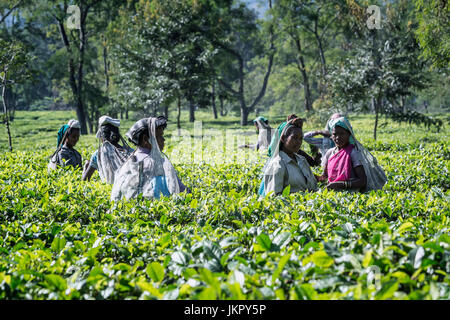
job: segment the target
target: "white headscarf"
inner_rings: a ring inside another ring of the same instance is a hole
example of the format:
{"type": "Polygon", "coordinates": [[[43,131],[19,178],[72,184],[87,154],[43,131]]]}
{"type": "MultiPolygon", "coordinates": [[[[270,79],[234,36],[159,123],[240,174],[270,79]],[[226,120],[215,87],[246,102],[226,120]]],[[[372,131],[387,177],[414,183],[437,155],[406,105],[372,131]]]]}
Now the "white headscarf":
{"type": "MultiPolygon", "coordinates": [[[[119,134],[120,139],[122,139],[123,148],[118,148],[108,141],[106,140],[102,142],[99,146],[97,154],[97,165],[99,174],[102,181],[110,184],[114,184],[115,175],[116,171],[121,167],[131,153],[132,151],[128,146],[119,134]]],[[[115,127],[120,128],[120,119],[114,119],[108,116],[103,116],[99,118],[99,129],[96,136],[100,139],[102,135],[102,126],[109,124],[115,127]]]]}
{"type": "Polygon", "coordinates": [[[118,128],[120,127],[120,121],[119,119],[115,119],[105,115],[99,118],[99,128],[96,135],[97,138],[101,138],[101,126],[108,124],[110,124],[118,128]]]}
{"type": "Polygon", "coordinates": [[[260,117],[254,120],[253,120],[257,125],[259,129],[258,137],[258,141],[259,147],[268,148],[269,144],[270,146],[272,136],[274,131],[264,120],[260,117]]]}
{"type": "Polygon", "coordinates": [[[166,180],[168,191],[172,194],[180,192],[180,188],[175,170],[172,164],[159,148],[156,137],[156,129],[161,119],[153,117],[138,120],[126,134],[131,141],[137,144],[138,133],[143,130],[148,129],[149,142],[151,146],[151,150],[149,156],[140,161],[132,154],[123,165],[117,173],[111,195],[111,201],[117,201],[123,198],[129,199],[137,197],[140,194],[147,198],[153,198],[155,189],[154,178],[158,176],[164,176],[166,180]]]}
{"type": "Polygon", "coordinates": [[[81,129],[81,126],[78,120],[72,119],[70,120],[69,120],[67,124],[69,127],[70,130],[72,128],[81,129]]]}

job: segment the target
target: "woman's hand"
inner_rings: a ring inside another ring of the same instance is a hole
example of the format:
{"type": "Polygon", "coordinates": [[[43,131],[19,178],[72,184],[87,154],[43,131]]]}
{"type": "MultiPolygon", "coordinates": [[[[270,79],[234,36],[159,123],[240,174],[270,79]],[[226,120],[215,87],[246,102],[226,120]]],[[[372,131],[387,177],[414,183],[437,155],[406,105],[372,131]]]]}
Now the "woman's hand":
{"type": "Polygon", "coordinates": [[[293,118],[289,120],[288,121],[287,123],[299,128],[302,129],[303,124],[303,120],[300,118],[293,118]]]}
{"type": "Polygon", "coordinates": [[[332,190],[338,191],[340,190],[344,190],[345,188],[343,183],[341,182],[332,182],[327,185],[327,189],[332,190]]]}

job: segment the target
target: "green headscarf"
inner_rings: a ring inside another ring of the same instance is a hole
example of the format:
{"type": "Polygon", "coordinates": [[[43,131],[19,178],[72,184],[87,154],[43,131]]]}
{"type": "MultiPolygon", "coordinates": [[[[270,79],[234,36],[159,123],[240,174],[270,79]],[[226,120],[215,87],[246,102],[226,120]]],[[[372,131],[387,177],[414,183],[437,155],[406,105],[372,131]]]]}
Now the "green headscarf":
{"type": "Polygon", "coordinates": [[[64,125],[59,129],[57,137],[57,147],[59,147],[63,138],[65,134],[69,128],[69,125],[66,124],[64,125]]]}
{"type": "Polygon", "coordinates": [[[259,120],[263,121],[264,122],[268,121],[265,117],[261,116],[260,116],[253,120],[254,123],[258,121],[259,120]]]}
{"type": "Polygon", "coordinates": [[[68,129],[72,128],[76,129],[80,129],[81,128],[80,124],[77,120],[71,119],[69,122],[61,127],[58,132],[57,143],[57,147],[58,149],[60,145],[64,137],[64,136],[68,129]]]}
{"type": "Polygon", "coordinates": [[[279,139],[281,139],[281,136],[286,126],[286,131],[289,127],[293,126],[292,124],[288,124],[286,120],[285,122],[284,122],[278,126],[276,133],[273,136],[270,144],[268,150],[268,156],[271,157],[273,153],[274,150],[278,144],[279,139]]]}
{"type": "Polygon", "coordinates": [[[350,123],[346,117],[339,117],[341,118],[337,118],[330,121],[329,125],[330,129],[330,132],[331,134],[335,126],[339,126],[345,129],[350,132],[351,135],[350,136],[349,143],[353,145],[355,145],[355,142],[353,130],[350,124],[350,123]]]}

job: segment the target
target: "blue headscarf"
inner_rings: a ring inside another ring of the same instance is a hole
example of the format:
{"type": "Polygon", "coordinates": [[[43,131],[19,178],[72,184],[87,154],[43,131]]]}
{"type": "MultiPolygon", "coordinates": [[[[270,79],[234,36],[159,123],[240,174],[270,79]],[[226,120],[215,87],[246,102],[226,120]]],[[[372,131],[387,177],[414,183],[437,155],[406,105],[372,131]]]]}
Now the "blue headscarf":
{"type": "Polygon", "coordinates": [[[57,147],[59,147],[63,138],[65,134],[69,128],[69,125],[66,124],[64,125],[59,129],[57,137],[57,147]]]}
{"type": "Polygon", "coordinates": [[[81,128],[80,124],[77,120],[71,119],[68,123],[64,125],[59,129],[57,139],[57,146],[58,148],[63,141],[64,136],[69,129],[72,128],[80,129],[81,128]]]}

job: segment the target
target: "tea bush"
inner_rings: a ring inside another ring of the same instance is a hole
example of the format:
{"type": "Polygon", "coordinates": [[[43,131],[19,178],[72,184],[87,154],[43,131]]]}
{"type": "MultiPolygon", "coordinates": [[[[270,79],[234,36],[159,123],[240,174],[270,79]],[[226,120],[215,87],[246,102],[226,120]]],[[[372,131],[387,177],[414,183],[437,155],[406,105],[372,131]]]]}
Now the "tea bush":
{"type": "MultiPolygon", "coordinates": [[[[364,194],[340,193],[323,189],[315,193],[306,192],[261,199],[257,195],[262,167],[266,158],[262,152],[236,149],[236,160],[229,162],[219,162],[211,155],[217,146],[211,141],[204,146],[202,163],[192,163],[190,151],[200,153],[198,149],[168,141],[167,151],[180,157],[171,158],[183,182],[192,189],[192,194],[183,194],[152,201],[142,198],[114,203],[109,201],[111,186],[101,183],[97,173],[91,182],[80,182],[81,171],[68,168],[48,173],[46,165],[53,148],[56,132],[49,132],[47,148],[33,148],[39,141],[32,139],[12,153],[2,152],[0,159],[0,299],[450,299],[449,172],[449,143],[445,133],[415,132],[416,137],[403,136],[409,127],[388,133],[376,142],[370,139],[370,130],[362,131],[359,124],[372,123],[366,118],[358,118],[353,126],[361,135],[360,141],[374,154],[385,170],[389,180],[384,189],[364,194]]],[[[97,145],[94,138],[82,136],[78,148],[85,160],[97,145]]]]}

